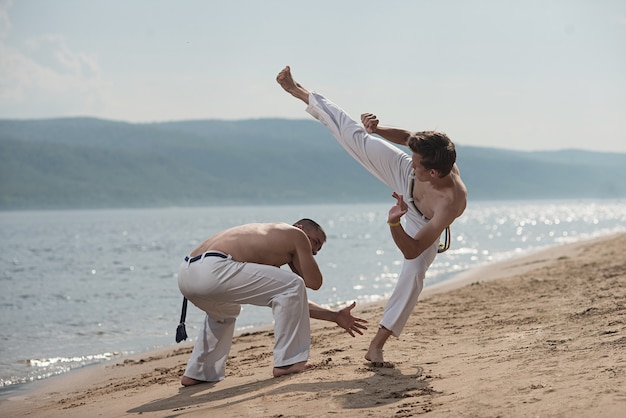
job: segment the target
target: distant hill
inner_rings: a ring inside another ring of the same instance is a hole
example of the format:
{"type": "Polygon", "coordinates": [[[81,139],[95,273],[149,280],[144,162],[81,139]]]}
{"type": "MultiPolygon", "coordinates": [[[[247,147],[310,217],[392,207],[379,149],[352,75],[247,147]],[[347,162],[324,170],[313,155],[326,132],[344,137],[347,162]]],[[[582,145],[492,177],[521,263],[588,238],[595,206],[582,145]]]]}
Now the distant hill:
{"type": "MultiPolygon", "coordinates": [[[[65,118],[44,120],[0,120],[0,210],[27,209],[182,206],[246,204],[362,202],[389,201],[390,192],[343,151],[323,125],[313,120],[264,119],[232,121],[212,120],[135,124],[88,118],[65,118]]],[[[525,152],[457,145],[458,163],[472,199],[609,198],[626,197],[626,154],[599,153],[575,150],[552,152],[525,152]]]]}

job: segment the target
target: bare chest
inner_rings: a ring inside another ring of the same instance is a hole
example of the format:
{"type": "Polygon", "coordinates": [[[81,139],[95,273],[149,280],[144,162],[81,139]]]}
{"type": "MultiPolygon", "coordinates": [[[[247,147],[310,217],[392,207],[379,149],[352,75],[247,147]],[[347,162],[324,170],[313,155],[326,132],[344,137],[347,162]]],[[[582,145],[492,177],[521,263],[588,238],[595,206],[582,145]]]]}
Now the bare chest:
{"type": "Polygon", "coordinates": [[[440,198],[439,194],[427,183],[417,181],[414,179],[410,185],[410,190],[411,198],[408,205],[411,205],[416,209],[418,213],[427,218],[430,219],[434,216],[437,199],[440,198]]]}
{"type": "Polygon", "coordinates": [[[430,182],[420,182],[418,181],[412,182],[410,192],[412,199],[411,203],[418,212],[428,219],[432,219],[438,210],[443,210],[448,213],[457,217],[461,215],[465,209],[466,195],[466,190],[463,184],[457,176],[450,176],[446,184],[441,184],[437,187],[433,186],[430,182]]]}
{"type": "Polygon", "coordinates": [[[414,191],[412,201],[408,204],[412,204],[419,214],[429,219],[432,219],[435,213],[434,206],[435,208],[435,200],[433,196],[430,196],[424,193],[415,193],[414,191]]]}

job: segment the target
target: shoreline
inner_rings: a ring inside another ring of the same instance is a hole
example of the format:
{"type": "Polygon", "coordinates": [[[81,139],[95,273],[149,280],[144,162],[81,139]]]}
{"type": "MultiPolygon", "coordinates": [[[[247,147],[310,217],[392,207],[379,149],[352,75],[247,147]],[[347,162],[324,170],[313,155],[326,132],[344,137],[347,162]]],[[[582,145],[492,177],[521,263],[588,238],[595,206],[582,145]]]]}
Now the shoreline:
{"type": "Polygon", "coordinates": [[[519,255],[503,260],[475,267],[459,273],[449,280],[429,286],[425,286],[420,296],[420,300],[430,295],[454,290],[460,287],[468,285],[476,281],[486,282],[499,279],[504,279],[516,275],[525,273],[531,270],[547,266],[550,263],[561,257],[566,257],[574,251],[579,251],[581,247],[615,239],[626,233],[612,233],[606,235],[578,240],[574,242],[554,245],[543,248],[532,250],[519,255]]]}
{"type": "MultiPolygon", "coordinates": [[[[459,394],[488,384],[488,376],[515,359],[507,358],[507,350],[490,350],[495,343],[500,346],[537,339],[549,328],[553,333],[560,328],[522,321],[506,333],[495,332],[489,344],[476,348],[474,340],[484,340],[493,329],[484,325],[493,317],[517,317],[523,314],[508,306],[519,302],[514,298],[490,316],[469,322],[461,313],[477,315],[478,299],[486,299],[488,306],[501,302],[509,293],[503,292],[497,299],[491,294],[509,286],[527,300],[519,305],[523,312],[562,308],[559,304],[545,304],[533,296],[534,288],[524,288],[528,281],[547,282],[553,276],[564,277],[559,289],[566,286],[575,269],[567,263],[576,263],[590,253],[595,254],[587,262],[600,272],[611,259],[617,263],[606,276],[624,285],[623,254],[626,249],[626,234],[616,234],[552,247],[469,270],[446,282],[425,287],[417,306],[402,336],[389,342],[385,356],[397,363],[396,369],[371,369],[362,358],[385,302],[381,301],[357,307],[354,314],[371,320],[366,334],[353,339],[329,322],[312,321],[311,360],[322,360],[322,366],[304,373],[276,379],[270,377],[272,337],[271,326],[240,332],[234,339],[226,379],[221,382],[182,389],[178,381],[193,346],[190,341],[86,367],[36,382],[26,383],[28,387],[0,399],[3,410],[13,416],[26,413],[31,416],[69,417],[89,415],[105,411],[107,416],[129,416],[139,413],[149,413],[154,416],[171,416],[173,410],[184,416],[199,416],[217,406],[230,416],[249,416],[254,408],[284,416],[299,410],[299,405],[331,407],[314,396],[313,382],[322,382],[319,388],[340,404],[333,409],[320,409],[320,414],[337,413],[359,416],[365,412],[383,415],[395,415],[404,398],[405,409],[415,414],[428,410],[436,416],[457,415],[456,404],[467,406],[468,398],[459,394]],[[477,326],[483,331],[465,341],[466,346],[454,356],[450,351],[461,344],[451,334],[447,340],[441,333],[450,326],[458,334],[473,333],[477,326]],[[359,402],[352,406],[350,394],[365,393],[372,385],[383,391],[396,388],[382,397],[371,395],[381,403],[372,405],[369,397],[358,396],[359,402]],[[455,386],[454,377],[467,375],[466,379],[479,379],[474,385],[455,386]],[[467,362],[467,354],[482,347],[486,351],[467,362]],[[432,313],[441,308],[448,314],[440,316],[432,313]],[[557,270],[562,263],[561,270],[553,274],[539,272],[557,270]],[[484,363],[481,356],[496,358],[484,363]],[[437,339],[446,350],[437,349],[437,339]],[[323,386],[329,380],[340,384],[323,386]],[[265,405],[265,397],[276,401],[265,405]],[[397,392],[398,383],[405,388],[397,392]]],[[[530,408],[535,404],[548,408],[538,394],[535,401],[525,401],[528,408],[498,411],[507,416],[525,416],[537,412],[552,416],[588,416],[590,410],[614,417],[612,406],[626,407],[626,392],[603,387],[597,398],[610,398],[615,391],[618,401],[605,401],[571,415],[561,410],[565,405],[556,405],[554,410],[530,408]]],[[[625,383],[623,374],[626,361],[626,312],[616,308],[604,337],[603,345],[622,353],[616,366],[605,366],[612,384],[625,383]]],[[[520,392],[529,394],[545,392],[545,399],[562,392],[539,379],[520,392]]],[[[578,338],[547,338],[540,347],[559,352],[578,338]]],[[[600,308],[571,306],[574,319],[600,308]]],[[[501,387],[507,380],[504,374],[490,376],[501,387]]],[[[482,395],[481,405],[498,401],[482,395]]],[[[555,298],[555,292],[547,292],[542,298],[555,298]]],[[[567,358],[557,362],[567,369],[567,358]]],[[[466,416],[484,416],[475,411],[466,416]]],[[[532,356],[527,363],[540,360],[532,356]]],[[[586,281],[577,278],[581,287],[586,281]]]]}
{"type": "MultiPolygon", "coordinates": [[[[508,270],[513,274],[517,271],[514,266],[521,263],[527,258],[534,260],[535,254],[545,251],[551,251],[561,247],[576,246],[580,244],[591,243],[621,235],[617,233],[604,236],[585,239],[571,243],[553,245],[543,249],[536,249],[505,260],[474,267],[462,272],[443,282],[428,285],[426,279],[424,288],[419,298],[419,302],[432,295],[453,290],[469,284],[479,276],[486,276],[481,280],[491,280],[493,275],[502,270],[508,270]]],[[[158,356],[178,348],[191,341],[196,336],[190,335],[186,341],[168,346],[158,347],[144,351],[120,356],[113,359],[82,366],[60,374],[54,375],[41,379],[0,388],[0,401],[19,394],[27,393],[32,390],[36,390],[41,386],[45,386],[51,379],[60,379],[93,367],[104,366],[121,361],[130,360],[147,356],[158,356]]],[[[235,331],[234,338],[259,332],[268,331],[273,328],[273,324],[268,324],[235,331]]],[[[383,308],[386,303],[387,299],[362,304],[358,304],[356,310],[377,307],[383,308]]],[[[311,320],[312,328],[317,321],[311,320]]]]}

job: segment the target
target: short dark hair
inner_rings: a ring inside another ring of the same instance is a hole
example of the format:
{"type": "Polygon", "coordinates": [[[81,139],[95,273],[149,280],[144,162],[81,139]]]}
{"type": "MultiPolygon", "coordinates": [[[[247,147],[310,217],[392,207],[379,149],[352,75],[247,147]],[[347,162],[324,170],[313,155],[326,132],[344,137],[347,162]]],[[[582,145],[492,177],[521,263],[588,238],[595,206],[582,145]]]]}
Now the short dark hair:
{"type": "Polygon", "coordinates": [[[307,218],[304,218],[299,220],[293,224],[295,226],[300,225],[305,232],[311,232],[315,230],[319,231],[323,235],[324,241],[325,243],[327,239],[327,238],[326,234],[323,228],[316,222],[311,219],[307,218]]]}
{"type": "Polygon", "coordinates": [[[424,131],[415,133],[409,137],[407,144],[413,152],[418,154],[423,158],[419,161],[427,170],[434,169],[438,171],[441,177],[444,177],[450,173],[456,161],[456,152],[454,144],[445,133],[434,131],[424,131]]]}

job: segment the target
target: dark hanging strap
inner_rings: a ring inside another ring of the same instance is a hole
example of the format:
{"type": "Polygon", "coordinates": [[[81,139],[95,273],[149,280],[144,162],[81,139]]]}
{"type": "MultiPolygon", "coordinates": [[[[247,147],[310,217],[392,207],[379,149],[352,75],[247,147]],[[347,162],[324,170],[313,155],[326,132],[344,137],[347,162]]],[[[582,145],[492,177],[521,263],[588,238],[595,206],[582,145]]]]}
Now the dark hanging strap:
{"type": "Polygon", "coordinates": [[[179,325],[178,326],[176,332],[176,342],[179,343],[187,339],[187,335],[185,327],[185,323],[187,307],[187,298],[184,297],[183,300],[181,316],[179,325]]]}
{"type": "MultiPolygon", "coordinates": [[[[450,248],[451,242],[451,231],[450,226],[445,228],[444,241],[439,243],[437,251],[438,253],[442,253],[446,251],[450,248]]],[[[414,208],[418,213],[424,219],[428,221],[429,219],[425,217],[415,203],[413,196],[413,191],[415,183],[415,178],[413,177],[410,181],[409,192],[411,197],[410,200],[414,208]]]]}
{"type": "Polygon", "coordinates": [[[449,225],[445,230],[444,238],[444,242],[440,242],[438,248],[438,253],[442,253],[446,251],[450,248],[451,242],[451,230],[449,225]]]}

